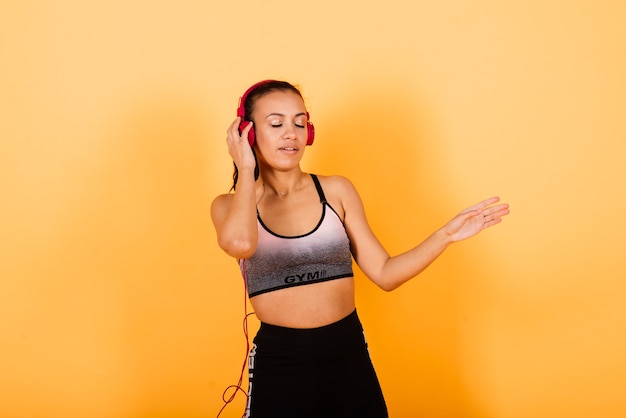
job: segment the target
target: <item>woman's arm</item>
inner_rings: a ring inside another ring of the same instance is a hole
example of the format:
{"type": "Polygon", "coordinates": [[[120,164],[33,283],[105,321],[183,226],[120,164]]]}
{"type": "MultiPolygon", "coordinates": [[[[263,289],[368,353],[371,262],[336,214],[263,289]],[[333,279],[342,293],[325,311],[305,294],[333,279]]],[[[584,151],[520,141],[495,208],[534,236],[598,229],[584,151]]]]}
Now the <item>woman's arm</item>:
{"type": "Polygon", "coordinates": [[[248,258],[255,253],[258,237],[256,218],[256,187],[254,173],[256,162],[250,146],[247,139],[252,123],[246,127],[240,136],[238,130],[240,118],[236,118],[227,131],[227,141],[229,152],[238,168],[238,180],[235,192],[231,194],[220,195],[213,202],[211,208],[211,215],[217,234],[219,246],[228,254],[238,259],[248,258]]]}
{"type": "Polygon", "coordinates": [[[347,179],[342,179],[342,205],[345,212],[344,223],[351,242],[353,256],[364,274],[385,291],[393,290],[420,273],[434,261],[450,244],[470,237],[489,227],[500,223],[502,217],[509,213],[507,204],[494,205],[500,198],[494,197],[481,202],[463,211],[441,228],[437,230],[417,246],[405,252],[395,256],[390,256],[378,240],[368,224],[362,202],[355,188],[347,179]]]}

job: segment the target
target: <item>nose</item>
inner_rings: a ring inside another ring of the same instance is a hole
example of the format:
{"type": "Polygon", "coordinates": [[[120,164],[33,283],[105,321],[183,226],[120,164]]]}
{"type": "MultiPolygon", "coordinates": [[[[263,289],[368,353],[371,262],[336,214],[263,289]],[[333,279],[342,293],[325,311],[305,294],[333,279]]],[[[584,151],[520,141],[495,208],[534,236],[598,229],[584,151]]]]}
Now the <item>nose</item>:
{"type": "Polygon", "coordinates": [[[284,125],[285,126],[285,130],[283,135],[285,138],[294,139],[298,136],[297,135],[296,127],[292,124],[289,123],[284,125]]]}

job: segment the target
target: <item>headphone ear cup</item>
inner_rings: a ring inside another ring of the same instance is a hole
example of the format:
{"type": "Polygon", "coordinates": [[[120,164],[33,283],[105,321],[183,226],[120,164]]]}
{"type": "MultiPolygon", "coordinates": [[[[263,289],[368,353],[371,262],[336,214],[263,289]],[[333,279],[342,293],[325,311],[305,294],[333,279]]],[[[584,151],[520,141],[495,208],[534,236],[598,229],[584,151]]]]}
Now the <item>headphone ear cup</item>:
{"type": "Polygon", "coordinates": [[[307,141],[306,145],[310,146],[311,145],[313,144],[315,135],[315,130],[314,126],[311,122],[307,122],[307,141]]]}
{"type": "MultiPolygon", "coordinates": [[[[253,127],[249,130],[248,135],[248,141],[251,147],[252,146],[253,146],[255,142],[255,134],[254,127],[253,127]]],[[[243,131],[250,123],[250,121],[242,121],[239,126],[238,130],[240,135],[242,135],[243,131]]]]}

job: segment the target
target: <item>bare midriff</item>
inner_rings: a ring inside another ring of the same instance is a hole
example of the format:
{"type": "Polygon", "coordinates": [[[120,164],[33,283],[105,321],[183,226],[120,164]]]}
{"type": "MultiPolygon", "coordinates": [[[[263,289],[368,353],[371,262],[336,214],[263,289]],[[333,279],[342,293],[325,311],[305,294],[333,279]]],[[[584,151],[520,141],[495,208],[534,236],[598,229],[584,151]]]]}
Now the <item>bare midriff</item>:
{"type": "Polygon", "coordinates": [[[260,321],[269,324],[292,328],[315,328],[333,323],[348,316],[355,308],[354,285],[354,277],[348,277],[319,283],[310,284],[283,289],[261,294],[250,299],[255,314],[260,321]]]}

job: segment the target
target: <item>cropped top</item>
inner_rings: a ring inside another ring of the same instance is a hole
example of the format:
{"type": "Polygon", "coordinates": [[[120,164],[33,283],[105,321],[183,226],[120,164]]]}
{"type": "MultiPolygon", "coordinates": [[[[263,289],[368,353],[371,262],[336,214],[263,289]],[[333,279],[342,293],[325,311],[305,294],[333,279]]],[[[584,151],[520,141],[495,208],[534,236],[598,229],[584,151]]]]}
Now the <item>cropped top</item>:
{"type": "Polygon", "coordinates": [[[343,224],[337,213],[327,202],[319,181],[315,175],[311,174],[322,205],[321,219],[312,231],[298,236],[282,236],[271,231],[263,222],[257,210],[258,243],[255,254],[247,259],[240,260],[240,268],[245,279],[249,297],[281,289],[333,280],[353,276],[352,263],[349,240],[343,224]]]}

